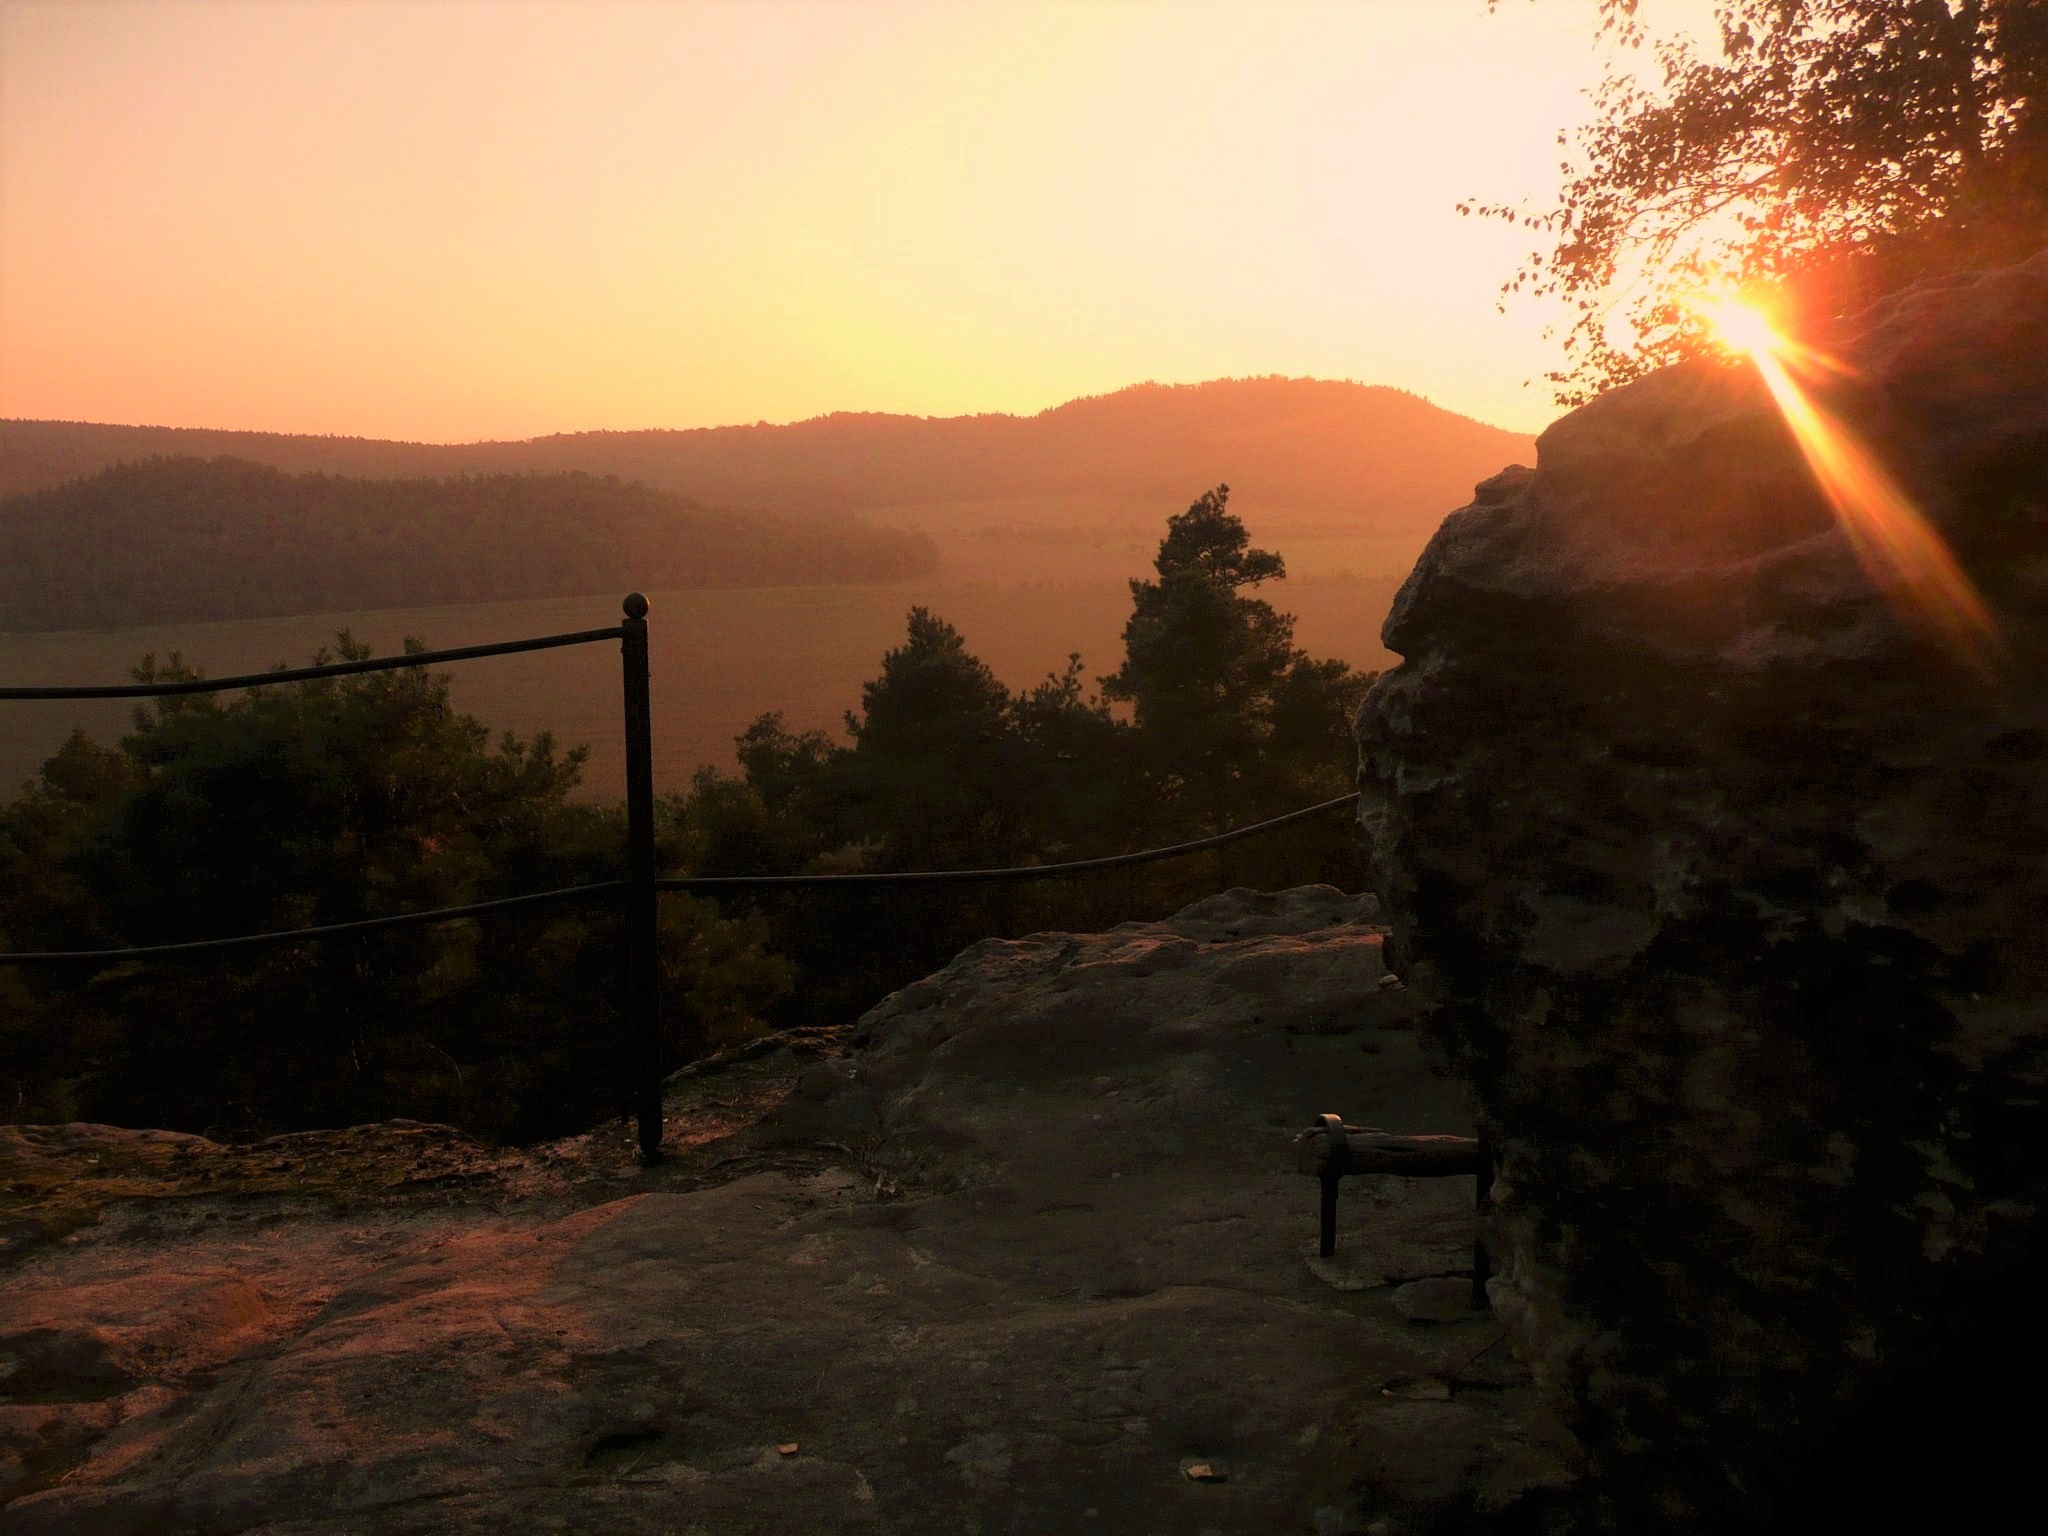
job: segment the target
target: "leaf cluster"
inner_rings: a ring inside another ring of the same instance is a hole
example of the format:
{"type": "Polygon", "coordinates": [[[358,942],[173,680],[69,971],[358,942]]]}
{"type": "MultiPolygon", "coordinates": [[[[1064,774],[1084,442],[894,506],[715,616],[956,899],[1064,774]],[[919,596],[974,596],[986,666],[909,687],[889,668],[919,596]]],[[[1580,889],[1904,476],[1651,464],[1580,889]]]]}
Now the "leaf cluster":
{"type": "Polygon", "coordinates": [[[1883,293],[1928,274],[2028,255],[2048,241],[2048,126],[2039,109],[2048,80],[2048,9],[2034,0],[1721,0],[1710,40],[1652,35],[1633,0],[1599,0],[1600,31],[1610,62],[1590,123],[1559,139],[1561,188],[1548,210],[1470,200],[1459,211],[1526,227],[1540,239],[1501,291],[1563,304],[1563,366],[1546,376],[1567,406],[1709,345],[1685,300],[1712,283],[1780,293],[1782,310],[1810,322],[1855,311],[1883,293]]]}

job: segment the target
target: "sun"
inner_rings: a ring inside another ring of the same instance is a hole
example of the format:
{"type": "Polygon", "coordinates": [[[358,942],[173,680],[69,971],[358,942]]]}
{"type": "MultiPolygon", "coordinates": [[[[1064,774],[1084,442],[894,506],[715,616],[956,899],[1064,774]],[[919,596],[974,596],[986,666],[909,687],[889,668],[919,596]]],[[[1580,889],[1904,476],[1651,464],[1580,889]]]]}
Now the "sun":
{"type": "Polygon", "coordinates": [[[1793,344],[1779,332],[1768,314],[1761,306],[1733,295],[1713,295],[1694,299],[1687,307],[1706,323],[1715,340],[1728,350],[1758,358],[1784,356],[1795,350],[1793,344]]]}

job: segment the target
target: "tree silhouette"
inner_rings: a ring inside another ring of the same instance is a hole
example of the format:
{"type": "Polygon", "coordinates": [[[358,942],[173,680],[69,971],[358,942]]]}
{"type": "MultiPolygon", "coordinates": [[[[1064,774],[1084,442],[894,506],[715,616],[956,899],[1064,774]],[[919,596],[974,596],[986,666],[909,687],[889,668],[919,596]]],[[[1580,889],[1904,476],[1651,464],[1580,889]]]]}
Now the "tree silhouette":
{"type": "Polygon", "coordinates": [[[1131,704],[1142,763],[1157,808],[1168,817],[1214,831],[1257,811],[1283,808],[1281,801],[1308,788],[1343,782],[1346,758],[1337,748],[1347,700],[1358,682],[1341,662],[1315,662],[1294,644],[1293,619],[1243,590],[1285,576],[1284,563],[1277,553],[1251,548],[1244,524],[1228,511],[1229,486],[1222,484],[1171,519],[1155,560],[1156,580],[1132,580],[1133,613],[1124,631],[1125,663],[1102,683],[1106,697],[1131,704]],[[1325,722],[1320,735],[1304,723],[1321,715],[1325,722]]]}
{"type": "Polygon", "coordinates": [[[1528,226],[1545,242],[1502,289],[1561,300],[1573,314],[1563,336],[1566,364],[1548,376],[1565,405],[1700,349],[1704,339],[1683,300],[1701,285],[1721,281],[1785,289],[1788,313],[1809,318],[1844,314],[1920,276],[2033,254],[2048,238],[2048,9],[2037,0],[1721,0],[1714,46],[1650,36],[1633,0],[1596,0],[1611,67],[1550,211],[1466,202],[1459,209],[1528,226]],[[1643,338],[1638,346],[1617,345],[1609,329],[1618,316],[1643,338]],[[1647,56],[1651,70],[1627,66],[1647,56]]]}
{"type": "Polygon", "coordinates": [[[880,676],[863,686],[862,710],[845,717],[854,746],[847,766],[862,818],[878,835],[884,867],[943,866],[967,860],[1005,862],[1021,853],[1026,820],[1009,693],[986,664],[968,652],[958,631],[924,607],[909,610],[905,645],[886,652],[880,676]]]}

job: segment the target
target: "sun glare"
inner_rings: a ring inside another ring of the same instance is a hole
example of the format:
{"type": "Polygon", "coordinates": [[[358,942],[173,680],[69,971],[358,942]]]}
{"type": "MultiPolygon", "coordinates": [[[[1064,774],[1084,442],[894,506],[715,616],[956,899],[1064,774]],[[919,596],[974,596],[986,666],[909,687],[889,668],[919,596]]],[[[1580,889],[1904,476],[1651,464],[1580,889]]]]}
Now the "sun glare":
{"type": "Polygon", "coordinates": [[[1702,298],[1692,306],[1696,314],[1706,323],[1716,339],[1727,349],[1757,358],[1782,355],[1791,349],[1791,344],[1782,336],[1762,309],[1738,297],[1702,298]]]}
{"type": "Polygon", "coordinates": [[[1811,377],[1848,372],[1839,361],[1784,335],[1763,308],[1730,294],[1697,299],[1691,307],[1725,348],[1747,356],[1758,370],[1858,556],[1880,586],[1896,594],[1896,601],[1939,634],[1956,654],[1980,670],[1990,670],[2000,646],[1995,622],[1968,576],[1940,536],[1867,443],[1825,409],[1795,374],[1811,377]]]}

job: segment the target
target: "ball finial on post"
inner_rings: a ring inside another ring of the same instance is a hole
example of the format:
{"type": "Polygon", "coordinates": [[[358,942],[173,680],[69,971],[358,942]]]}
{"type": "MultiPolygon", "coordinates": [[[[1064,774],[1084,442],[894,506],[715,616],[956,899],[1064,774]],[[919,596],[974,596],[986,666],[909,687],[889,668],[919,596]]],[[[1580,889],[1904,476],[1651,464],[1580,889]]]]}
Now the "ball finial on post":
{"type": "Polygon", "coordinates": [[[650,607],[648,599],[642,594],[636,591],[628,594],[623,600],[622,607],[624,614],[631,619],[644,619],[647,615],[650,607]]]}

